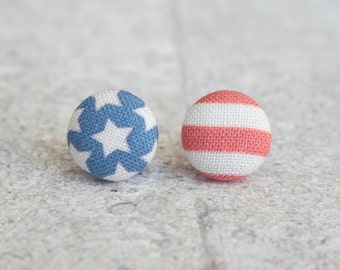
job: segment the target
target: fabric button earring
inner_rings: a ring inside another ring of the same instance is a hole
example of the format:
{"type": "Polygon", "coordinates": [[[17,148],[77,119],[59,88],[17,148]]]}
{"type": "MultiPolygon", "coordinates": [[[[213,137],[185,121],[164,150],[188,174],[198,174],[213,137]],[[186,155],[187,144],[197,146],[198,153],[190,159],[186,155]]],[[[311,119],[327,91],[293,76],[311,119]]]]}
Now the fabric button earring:
{"type": "Polygon", "coordinates": [[[115,181],[125,180],[135,175],[143,170],[149,163],[152,159],[156,151],[158,136],[158,127],[154,116],[152,112],[141,99],[130,93],[122,90],[123,91],[111,91],[101,92],[89,97],[80,104],[74,112],[70,120],[68,130],[67,139],[70,152],[76,164],[82,169],[90,175],[98,179],[104,180],[115,181]]]}
{"type": "Polygon", "coordinates": [[[222,181],[230,181],[244,178],[255,170],[262,164],[269,152],[272,139],[270,123],[265,113],[259,104],[245,94],[239,92],[226,90],[221,90],[207,95],[196,102],[192,107],[187,115],[182,128],[182,142],[187,158],[194,167],[209,178],[222,181]]]}

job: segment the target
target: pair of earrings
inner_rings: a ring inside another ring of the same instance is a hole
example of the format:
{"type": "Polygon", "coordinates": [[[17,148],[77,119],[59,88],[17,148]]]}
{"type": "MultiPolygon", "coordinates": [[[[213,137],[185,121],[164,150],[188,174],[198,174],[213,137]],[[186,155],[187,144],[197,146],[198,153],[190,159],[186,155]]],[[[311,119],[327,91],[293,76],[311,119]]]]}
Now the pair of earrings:
{"type": "MultiPolygon", "coordinates": [[[[140,98],[126,91],[108,91],[97,93],[83,101],[74,112],[69,123],[67,138],[70,152],[76,164],[83,170],[95,178],[103,180],[114,181],[126,180],[142,171],[151,161],[156,151],[158,139],[158,127],[153,113],[140,98]]],[[[272,138],[270,124],[266,115],[258,103],[244,94],[235,91],[221,90],[204,96],[194,104],[187,115],[182,128],[182,144],[188,159],[195,168],[209,178],[222,181],[230,181],[244,178],[260,166],[269,152],[272,138]]]]}

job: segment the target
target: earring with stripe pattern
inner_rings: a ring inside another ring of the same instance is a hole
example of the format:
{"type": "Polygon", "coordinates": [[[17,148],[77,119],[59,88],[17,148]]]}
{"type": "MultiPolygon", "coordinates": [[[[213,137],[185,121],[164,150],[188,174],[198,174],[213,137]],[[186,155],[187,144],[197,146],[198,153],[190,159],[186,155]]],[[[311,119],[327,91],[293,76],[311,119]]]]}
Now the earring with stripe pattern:
{"type": "Polygon", "coordinates": [[[182,144],[188,159],[193,166],[195,168],[209,178],[222,181],[230,181],[243,179],[254,171],[262,164],[269,152],[272,139],[270,124],[266,115],[260,105],[251,98],[244,94],[239,92],[227,90],[221,90],[207,95],[197,101],[192,107],[187,115],[182,128],[182,144]]]}

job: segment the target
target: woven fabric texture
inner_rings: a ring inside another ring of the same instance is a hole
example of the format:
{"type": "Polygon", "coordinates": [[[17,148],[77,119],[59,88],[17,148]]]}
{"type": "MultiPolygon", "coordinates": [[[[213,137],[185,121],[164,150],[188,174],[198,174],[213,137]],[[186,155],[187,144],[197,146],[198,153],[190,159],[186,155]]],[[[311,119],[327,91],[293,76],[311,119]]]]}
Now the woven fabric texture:
{"type": "Polygon", "coordinates": [[[107,91],[93,95],[82,102],[74,112],[70,120],[67,137],[68,141],[68,145],[75,162],[85,171],[93,177],[104,180],[118,181],[127,179],[140,172],[146,167],[153,157],[156,151],[158,136],[158,128],[152,112],[141,99],[125,91],[107,91]]]}
{"type": "Polygon", "coordinates": [[[249,97],[239,92],[226,90],[222,90],[207,95],[196,102],[187,115],[182,130],[182,141],[183,147],[189,160],[194,167],[208,177],[217,180],[226,181],[242,179],[250,174],[260,166],[269,152],[272,138],[270,124],[266,115],[258,103],[249,97]]]}

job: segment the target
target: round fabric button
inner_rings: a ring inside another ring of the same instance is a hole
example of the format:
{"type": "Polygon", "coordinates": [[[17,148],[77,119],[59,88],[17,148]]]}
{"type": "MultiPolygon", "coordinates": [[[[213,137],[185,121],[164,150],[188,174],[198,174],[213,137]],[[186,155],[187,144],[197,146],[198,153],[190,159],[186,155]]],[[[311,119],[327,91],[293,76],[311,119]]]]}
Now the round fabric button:
{"type": "Polygon", "coordinates": [[[196,102],[188,113],[182,128],[182,143],[188,159],[194,167],[208,177],[216,180],[225,181],[230,181],[244,178],[258,168],[263,162],[269,152],[272,138],[270,124],[268,119],[265,113],[258,103],[246,95],[240,92],[225,90],[221,90],[207,95],[196,102]]]}
{"type": "Polygon", "coordinates": [[[90,175],[100,180],[118,181],[127,179],[142,171],[152,159],[156,151],[158,136],[158,128],[154,115],[142,100],[134,95],[126,91],[107,91],[98,93],[88,98],[81,103],[74,112],[69,123],[67,138],[70,152],[76,164],[90,175]]]}

